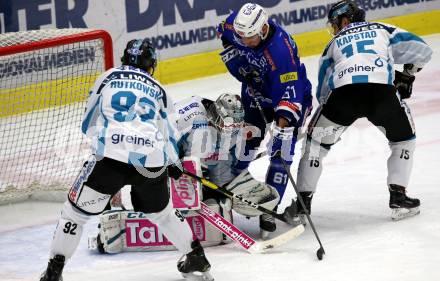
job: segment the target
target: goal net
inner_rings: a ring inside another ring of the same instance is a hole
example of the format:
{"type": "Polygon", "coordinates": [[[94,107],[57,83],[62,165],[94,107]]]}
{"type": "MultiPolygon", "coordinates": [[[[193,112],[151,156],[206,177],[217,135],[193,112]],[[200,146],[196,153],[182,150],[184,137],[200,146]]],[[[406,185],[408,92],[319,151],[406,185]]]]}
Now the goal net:
{"type": "Polygon", "coordinates": [[[0,34],[0,204],[22,201],[30,197],[51,200],[61,197],[65,200],[66,192],[81,168],[82,164],[90,153],[88,145],[80,130],[81,121],[89,91],[98,75],[113,65],[112,42],[109,34],[101,30],[79,29],[51,29],[0,34]]]}

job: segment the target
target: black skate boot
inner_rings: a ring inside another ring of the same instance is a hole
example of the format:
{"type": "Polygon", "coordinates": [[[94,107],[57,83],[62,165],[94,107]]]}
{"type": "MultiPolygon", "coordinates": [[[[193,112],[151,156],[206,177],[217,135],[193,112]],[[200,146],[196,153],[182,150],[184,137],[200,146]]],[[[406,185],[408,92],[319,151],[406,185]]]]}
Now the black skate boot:
{"type": "Polygon", "coordinates": [[[389,206],[392,210],[392,214],[391,216],[393,220],[400,220],[409,217],[417,215],[420,213],[419,207],[420,205],[420,200],[415,198],[411,198],[406,195],[406,188],[398,185],[390,184],[389,189],[390,195],[389,206]]]}
{"type": "Polygon", "coordinates": [[[185,255],[178,261],[177,266],[179,272],[181,272],[183,277],[189,280],[209,281],[213,281],[214,279],[209,272],[211,267],[209,262],[205,256],[203,248],[198,240],[194,240],[191,245],[192,251],[185,255]],[[186,259],[182,261],[182,260],[186,255],[186,259]]]}
{"type": "Polygon", "coordinates": [[[301,197],[303,201],[306,208],[305,210],[299,200],[298,198],[296,202],[298,216],[299,218],[301,223],[305,226],[307,221],[306,214],[306,210],[308,211],[307,212],[310,216],[311,212],[311,203],[313,196],[313,192],[300,192],[299,194],[301,197]]]}
{"type": "MultiPolygon", "coordinates": [[[[275,220],[271,215],[267,214],[263,213],[265,214],[260,215],[259,220],[260,231],[261,237],[264,241],[265,240],[269,237],[269,233],[272,232],[274,232],[276,229],[276,225],[275,220]]],[[[277,209],[273,210],[276,211],[276,210],[277,209]]]]}
{"type": "Polygon", "coordinates": [[[65,257],[61,255],[56,255],[51,259],[49,261],[48,266],[46,270],[43,274],[40,280],[41,281],[62,281],[62,272],[65,262],[65,257]]]}

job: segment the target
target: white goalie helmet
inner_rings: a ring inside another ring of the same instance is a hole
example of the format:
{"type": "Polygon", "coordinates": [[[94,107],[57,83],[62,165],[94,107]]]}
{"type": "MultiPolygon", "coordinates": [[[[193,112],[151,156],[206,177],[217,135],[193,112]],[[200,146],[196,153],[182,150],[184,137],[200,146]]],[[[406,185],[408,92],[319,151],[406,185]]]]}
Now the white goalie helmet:
{"type": "Polygon", "coordinates": [[[208,116],[209,120],[220,132],[231,133],[235,133],[239,131],[244,125],[244,111],[240,96],[235,94],[228,93],[224,93],[219,96],[208,108],[208,116]]]}
{"type": "Polygon", "coordinates": [[[265,39],[268,33],[263,34],[263,26],[268,25],[268,16],[265,10],[260,5],[253,3],[247,3],[243,5],[237,14],[233,24],[235,32],[241,37],[246,37],[246,38],[254,36],[259,35],[261,39],[265,39]]]}

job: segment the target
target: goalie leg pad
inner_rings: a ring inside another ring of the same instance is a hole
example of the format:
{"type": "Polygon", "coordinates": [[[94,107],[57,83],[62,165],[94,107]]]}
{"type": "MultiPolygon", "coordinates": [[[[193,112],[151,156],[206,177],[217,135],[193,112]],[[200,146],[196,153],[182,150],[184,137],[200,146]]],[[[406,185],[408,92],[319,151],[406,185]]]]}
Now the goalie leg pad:
{"type": "Polygon", "coordinates": [[[65,201],[62,211],[61,216],[56,227],[51,246],[50,256],[51,258],[57,255],[63,255],[67,260],[72,256],[76,249],[78,245],[82,235],[83,225],[89,220],[90,216],[81,212],[72,206],[71,202],[65,201]]]}
{"type": "MultiPolygon", "coordinates": [[[[245,199],[251,201],[260,205],[268,209],[273,210],[279,201],[280,197],[276,189],[264,183],[258,181],[254,179],[247,169],[245,170],[237,176],[231,183],[226,186],[226,189],[234,193],[234,194],[242,196],[245,199]]],[[[233,199],[232,204],[232,208],[238,213],[242,214],[242,215],[251,217],[261,215],[262,213],[254,208],[245,203],[244,203],[239,200],[233,199]]]]}

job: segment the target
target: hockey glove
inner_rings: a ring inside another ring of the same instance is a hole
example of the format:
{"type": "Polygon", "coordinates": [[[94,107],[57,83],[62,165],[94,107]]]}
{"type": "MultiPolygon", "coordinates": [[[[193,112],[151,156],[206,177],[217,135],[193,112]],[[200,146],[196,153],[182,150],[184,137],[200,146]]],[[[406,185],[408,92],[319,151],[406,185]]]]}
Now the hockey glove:
{"type": "Polygon", "coordinates": [[[406,71],[402,72],[396,70],[395,73],[395,78],[394,82],[393,82],[402,99],[406,99],[410,97],[412,93],[413,83],[415,79],[415,76],[407,73],[406,71]]]}
{"type": "Polygon", "coordinates": [[[168,175],[174,179],[177,180],[182,176],[183,172],[183,168],[180,163],[178,164],[173,164],[169,165],[167,171],[168,169],[168,175]]]}
{"type": "Polygon", "coordinates": [[[273,134],[271,143],[270,151],[269,149],[271,158],[276,157],[281,157],[288,162],[290,162],[293,156],[293,151],[295,146],[296,140],[296,136],[294,135],[295,127],[287,127],[281,128],[275,125],[274,124],[272,131],[273,134]]]}
{"type": "Polygon", "coordinates": [[[404,64],[404,68],[403,73],[409,75],[416,75],[414,74],[418,72],[423,68],[418,67],[413,64],[404,64]]]}
{"type": "Polygon", "coordinates": [[[262,79],[259,72],[253,67],[251,66],[248,66],[244,67],[240,67],[239,70],[240,75],[243,77],[243,81],[248,84],[248,86],[254,85],[252,86],[254,86],[262,83],[262,79]]]}

